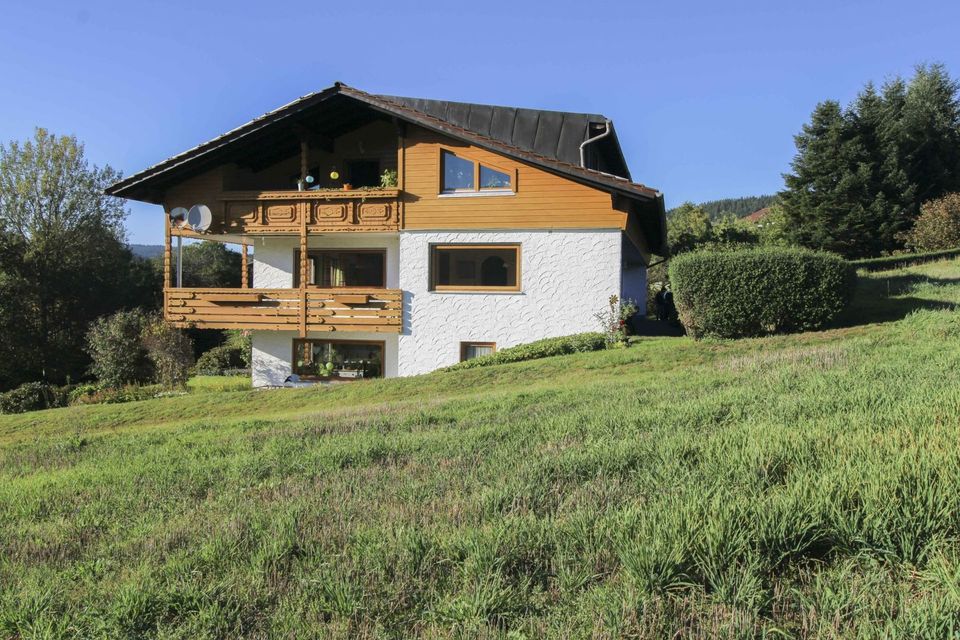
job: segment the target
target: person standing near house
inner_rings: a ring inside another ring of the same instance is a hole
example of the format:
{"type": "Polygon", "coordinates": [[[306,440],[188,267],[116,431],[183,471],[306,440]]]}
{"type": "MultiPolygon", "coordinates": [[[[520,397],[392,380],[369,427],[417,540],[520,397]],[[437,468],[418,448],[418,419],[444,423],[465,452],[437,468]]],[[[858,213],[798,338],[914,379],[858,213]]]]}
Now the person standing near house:
{"type": "Polygon", "coordinates": [[[656,316],[658,321],[667,321],[667,309],[666,294],[667,292],[666,285],[662,284],[658,292],[656,293],[655,298],[656,316]]]}

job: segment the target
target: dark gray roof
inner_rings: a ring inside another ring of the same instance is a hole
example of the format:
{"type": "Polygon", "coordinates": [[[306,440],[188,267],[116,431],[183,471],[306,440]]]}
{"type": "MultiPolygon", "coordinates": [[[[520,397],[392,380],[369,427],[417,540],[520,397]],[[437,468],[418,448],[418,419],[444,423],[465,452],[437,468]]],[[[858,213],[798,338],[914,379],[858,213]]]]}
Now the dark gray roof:
{"type": "Polygon", "coordinates": [[[118,181],[106,189],[108,195],[159,203],[164,190],[172,184],[224,162],[268,162],[296,153],[299,147],[298,129],[306,126],[318,134],[334,137],[340,132],[351,130],[375,117],[387,117],[415,124],[539,167],[546,170],[633,200],[647,212],[640,219],[650,227],[645,231],[653,251],[665,256],[666,239],[663,197],[657,190],[631,181],[612,123],[609,136],[588,145],[585,165],[580,165],[579,148],[583,141],[604,131],[606,120],[603,116],[375,95],[338,83],[331,87],[302,97],[210,140],[118,181]],[[357,108],[359,102],[371,109],[357,108]]]}
{"type": "MultiPolygon", "coordinates": [[[[381,99],[393,102],[448,123],[528,152],[574,165],[580,165],[580,147],[583,142],[602,133],[608,120],[604,115],[543,110],[384,95],[376,95],[381,99]]],[[[629,179],[629,173],[615,134],[606,143],[608,147],[603,167],[591,167],[629,179]]]]}

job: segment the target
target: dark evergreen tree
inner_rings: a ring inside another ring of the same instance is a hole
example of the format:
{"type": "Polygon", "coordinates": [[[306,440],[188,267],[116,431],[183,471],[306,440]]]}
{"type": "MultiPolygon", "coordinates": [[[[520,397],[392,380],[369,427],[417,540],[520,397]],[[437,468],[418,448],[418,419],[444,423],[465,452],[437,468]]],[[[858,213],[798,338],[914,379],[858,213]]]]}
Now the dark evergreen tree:
{"type": "Polygon", "coordinates": [[[818,104],[809,122],[795,139],[798,150],[790,174],[784,175],[786,189],[780,195],[787,222],[787,233],[798,244],[837,252],[849,257],[872,256],[902,248],[904,233],[910,229],[923,201],[960,188],[960,104],[957,99],[957,86],[940,65],[919,68],[909,83],[898,78],[886,83],[880,93],[869,83],[846,110],[833,100],[818,104]]]}

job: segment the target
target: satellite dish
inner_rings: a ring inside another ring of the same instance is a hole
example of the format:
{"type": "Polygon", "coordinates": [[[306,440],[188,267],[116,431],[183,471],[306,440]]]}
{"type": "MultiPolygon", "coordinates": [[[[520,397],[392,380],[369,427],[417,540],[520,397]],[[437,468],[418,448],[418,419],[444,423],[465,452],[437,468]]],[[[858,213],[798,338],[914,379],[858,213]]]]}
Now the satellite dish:
{"type": "Polygon", "coordinates": [[[170,211],[169,218],[172,224],[178,227],[181,227],[187,222],[188,210],[182,207],[176,207],[170,211]]]}
{"type": "Polygon", "coordinates": [[[187,221],[193,231],[201,233],[207,231],[212,221],[212,214],[209,208],[204,205],[193,205],[190,209],[187,215],[187,221]]]}

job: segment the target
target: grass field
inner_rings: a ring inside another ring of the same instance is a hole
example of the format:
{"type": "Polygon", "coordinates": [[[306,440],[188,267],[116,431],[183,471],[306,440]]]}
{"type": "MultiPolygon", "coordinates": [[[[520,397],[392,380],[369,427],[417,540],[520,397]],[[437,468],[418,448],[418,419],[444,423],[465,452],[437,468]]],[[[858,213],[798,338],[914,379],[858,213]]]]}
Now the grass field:
{"type": "Polygon", "coordinates": [[[694,342],[685,338],[643,338],[631,348],[326,389],[252,391],[201,379],[189,395],[120,405],[88,406],[0,417],[0,638],[414,637],[599,638],[719,637],[938,638],[960,635],[960,321],[960,260],[865,276],[855,305],[838,330],[733,342],[694,342]]]}

